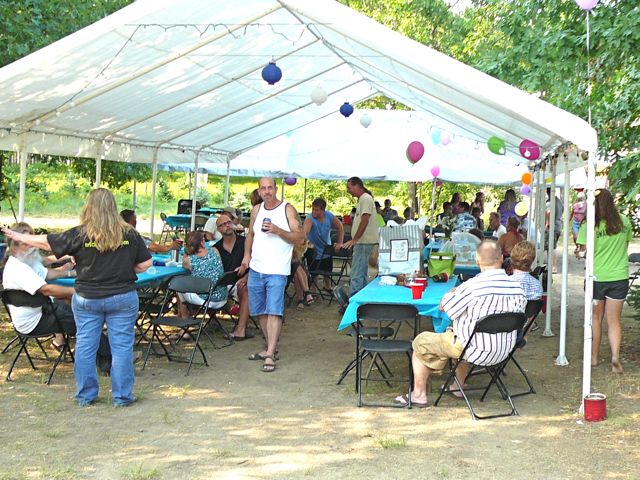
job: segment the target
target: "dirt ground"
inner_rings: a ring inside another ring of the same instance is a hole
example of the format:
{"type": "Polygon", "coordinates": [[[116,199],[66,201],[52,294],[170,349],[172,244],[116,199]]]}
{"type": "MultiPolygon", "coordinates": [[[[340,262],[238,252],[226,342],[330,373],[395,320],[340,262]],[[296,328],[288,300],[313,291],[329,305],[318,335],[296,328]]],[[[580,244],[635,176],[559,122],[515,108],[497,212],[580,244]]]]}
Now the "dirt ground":
{"type": "MultiPolygon", "coordinates": [[[[576,412],[580,402],[582,368],[583,264],[571,258],[567,347],[568,367],[556,366],[559,326],[559,286],[556,290],[552,319],[553,337],[545,338],[534,332],[519,357],[539,392],[514,400],[521,416],[473,422],[463,401],[447,397],[439,407],[424,409],[357,408],[352,375],[340,387],[335,384],[342,367],[353,357],[353,339],[335,331],[339,320],[336,304],[317,303],[303,311],[289,306],[276,372],[268,374],[260,372],[260,362],[247,361],[247,355],[262,348],[261,339],[248,340],[220,350],[208,349],[210,367],[196,367],[188,378],[184,376],[185,366],[154,357],[144,371],[136,367],[136,391],[139,401],[131,407],[119,410],[110,405],[108,379],[101,378],[100,402],[89,408],[80,408],[73,403],[74,385],[71,363],[61,366],[50,387],[43,384],[47,365],[34,372],[23,361],[13,375],[14,382],[4,382],[12,354],[0,355],[0,479],[218,479],[317,478],[328,479],[473,478],[554,479],[585,478],[640,479],[640,323],[630,317],[631,309],[625,306],[623,353],[624,375],[610,374],[607,344],[603,346],[604,362],[593,370],[593,390],[607,394],[608,420],[598,423],[584,423],[576,412]]],[[[376,388],[372,399],[389,400],[406,387],[376,388]]],[[[8,323],[2,322],[1,346],[12,336],[8,323]]],[[[503,407],[494,390],[485,408],[503,407]]],[[[508,385],[517,390],[520,383],[514,371],[507,376],[508,385]]],[[[441,383],[435,378],[433,389],[441,383]]]]}

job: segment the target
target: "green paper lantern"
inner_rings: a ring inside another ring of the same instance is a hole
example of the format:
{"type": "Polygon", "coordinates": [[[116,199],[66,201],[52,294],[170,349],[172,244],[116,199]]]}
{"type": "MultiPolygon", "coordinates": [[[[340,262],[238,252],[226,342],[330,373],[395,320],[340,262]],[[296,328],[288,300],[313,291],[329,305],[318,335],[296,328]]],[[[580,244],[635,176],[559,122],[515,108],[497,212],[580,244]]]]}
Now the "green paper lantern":
{"type": "Polygon", "coordinates": [[[491,152],[497,155],[505,155],[506,151],[505,145],[505,141],[495,136],[493,136],[488,139],[487,144],[488,147],[491,152]]]}

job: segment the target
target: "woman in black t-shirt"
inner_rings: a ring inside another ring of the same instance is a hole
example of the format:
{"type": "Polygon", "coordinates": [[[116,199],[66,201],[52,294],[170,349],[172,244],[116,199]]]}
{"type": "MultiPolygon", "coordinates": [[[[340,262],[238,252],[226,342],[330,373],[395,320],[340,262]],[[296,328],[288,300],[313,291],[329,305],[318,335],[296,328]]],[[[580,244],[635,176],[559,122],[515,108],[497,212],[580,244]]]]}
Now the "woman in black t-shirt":
{"type": "Polygon", "coordinates": [[[77,327],[74,371],[77,387],[75,399],[80,406],[92,404],[98,398],[98,384],[95,364],[98,345],[103,326],[106,322],[112,354],[111,381],[114,406],[127,406],[135,401],[133,394],[134,372],[133,363],[134,326],[138,311],[138,298],[135,285],[136,274],[144,271],[152,265],[151,257],[140,235],[120,217],[113,194],[107,189],[99,188],[90,192],[80,215],[80,225],[60,234],[40,235],[30,235],[4,230],[6,236],[42,249],[51,250],[58,258],[68,254],[75,258],[77,272],[76,293],[71,301],[77,327]]]}

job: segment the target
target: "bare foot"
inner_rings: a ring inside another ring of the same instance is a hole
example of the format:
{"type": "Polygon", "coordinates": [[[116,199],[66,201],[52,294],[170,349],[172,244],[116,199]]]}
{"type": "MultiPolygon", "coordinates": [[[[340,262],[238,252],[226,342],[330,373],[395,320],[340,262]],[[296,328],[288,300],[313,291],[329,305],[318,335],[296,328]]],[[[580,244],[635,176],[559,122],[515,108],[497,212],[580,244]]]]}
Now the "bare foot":
{"type": "Polygon", "coordinates": [[[592,356],[591,365],[593,367],[597,366],[599,362],[597,358],[594,359],[592,356]]]}
{"type": "Polygon", "coordinates": [[[613,358],[611,363],[612,367],[612,371],[613,373],[622,374],[623,372],[623,368],[619,360],[613,360],[613,358]]]}

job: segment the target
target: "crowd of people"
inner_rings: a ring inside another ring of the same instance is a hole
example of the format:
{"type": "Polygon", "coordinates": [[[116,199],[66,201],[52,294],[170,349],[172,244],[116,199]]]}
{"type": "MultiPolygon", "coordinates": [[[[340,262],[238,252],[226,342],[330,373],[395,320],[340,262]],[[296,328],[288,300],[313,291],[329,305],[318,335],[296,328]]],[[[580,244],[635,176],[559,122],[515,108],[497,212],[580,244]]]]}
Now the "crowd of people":
{"type": "MultiPolygon", "coordinates": [[[[54,345],[60,349],[68,334],[76,337],[75,357],[76,403],[88,406],[98,399],[97,369],[111,376],[113,405],[125,406],[135,402],[133,360],[134,326],[138,313],[135,275],[152,266],[151,253],[181,249],[182,243],[175,239],[164,245],[140,235],[135,229],[137,220],[134,210],[117,211],[114,195],[107,189],[99,188],[89,193],[78,226],[59,234],[35,235],[29,224],[19,223],[4,231],[9,243],[3,277],[3,287],[53,297],[52,306],[60,322],[53,322],[54,314],[46,308],[10,307],[15,328],[23,333],[41,332],[55,334],[54,345]],[[50,268],[38,250],[51,251],[56,259],[69,258],[70,262],[50,268]],[[75,288],[63,287],[47,282],[65,276],[76,276],[75,288]],[[108,338],[102,332],[106,323],[108,338]]],[[[344,222],[328,209],[324,198],[313,199],[311,213],[302,221],[293,205],[278,198],[278,187],[273,178],[263,177],[251,197],[252,208],[247,228],[242,225],[237,210],[229,207],[208,221],[203,230],[191,231],[184,240],[183,267],[198,276],[209,278],[217,285],[207,307],[221,310],[231,296],[238,304],[238,321],[229,337],[239,342],[256,336],[248,326],[250,317],[256,319],[264,337],[264,347],[248,357],[261,363],[263,373],[276,371],[285,307],[285,288],[293,283],[298,309],[311,305],[318,294],[332,292],[333,255],[339,251],[351,251],[350,296],[367,286],[370,260],[378,243],[380,227],[391,221],[402,221],[388,198],[381,207],[359,177],[350,177],[345,188],[358,204],[344,222]],[[310,273],[325,277],[313,289],[310,273]]],[[[521,217],[515,214],[516,194],[509,188],[496,211],[488,212],[488,231],[484,231],[485,195],[479,191],[470,204],[456,192],[437,217],[438,226],[446,232],[466,232],[477,237],[476,259],[481,273],[444,296],[440,307],[452,320],[452,330],[444,334],[422,333],[413,341],[414,390],[410,401],[417,406],[427,405],[426,384],[433,370],[440,370],[447,358],[457,358],[477,319],[497,310],[523,312],[527,301],[538,299],[543,295],[541,283],[529,274],[535,258],[535,245],[524,240],[521,217]]],[[[621,312],[628,288],[627,246],[632,234],[629,220],[617,212],[611,192],[599,190],[595,204],[596,224],[593,340],[592,357],[595,366],[599,359],[603,316],[607,318],[612,370],[621,373],[620,346],[622,337],[621,312]]],[[[584,195],[571,208],[572,230],[578,255],[584,250],[586,236],[584,195]]],[[[551,220],[551,208],[547,209],[546,224],[556,226],[551,245],[556,246],[562,227],[562,203],[548,191],[548,203],[555,201],[555,217],[551,220]]],[[[202,305],[205,297],[187,293],[178,299],[180,315],[189,315],[187,304],[202,305]]],[[[469,358],[481,359],[490,353],[477,344],[468,351],[469,358]]],[[[508,351],[514,340],[509,336],[501,339],[500,351],[508,351]]],[[[407,394],[395,399],[400,405],[410,402],[407,394]]],[[[459,381],[464,384],[465,366],[460,366],[459,381]]],[[[411,209],[403,215],[411,217],[411,209]]]]}

